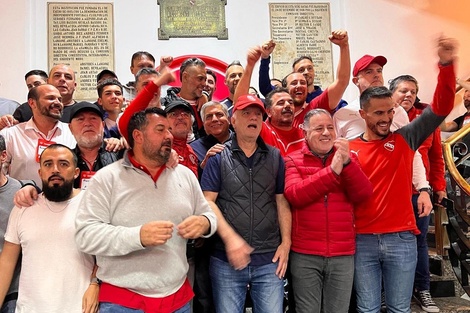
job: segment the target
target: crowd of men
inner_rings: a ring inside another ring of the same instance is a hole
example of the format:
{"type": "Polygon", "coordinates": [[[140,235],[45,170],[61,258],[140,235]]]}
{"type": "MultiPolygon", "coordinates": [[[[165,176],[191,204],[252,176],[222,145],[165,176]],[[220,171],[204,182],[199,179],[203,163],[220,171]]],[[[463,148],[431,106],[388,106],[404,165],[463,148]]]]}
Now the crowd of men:
{"type": "Polygon", "coordinates": [[[29,91],[27,103],[0,105],[0,236],[0,294],[1,312],[170,312],[243,312],[248,301],[254,312],[301,312],[348,312],[353,298],[355,312],[380,312],[382,301],[389,312],[409,312],[412,296],[426,312],[440,312],[430,293],[426,237],[432,205],[431,194],[436,193],[439,203],[446,195],[439,127],[454,130],[466,122],[465,116],[452,124],[442,123],[454,106],[456,42],[449,38],[439,38],[437,52],[439,72],[434,97],[428,106],[417,99],[418,83],[408,72],[390,81],[390,89],[385,87],[382,72],[387,60],[384,56],[363,55],[351,68],[348,33],[339,29],[327,37],[340,51],[335,82],[323,89],[314,84],[314,65],[310,56],[300,56],[292,63],[292,72],[281,79],[269,78],[269,62],[276,45],[272,40],[248,50],[245,67],[238,60],[228,64],[224,80],[229,96],[221,102],[212,100],[217,76],[200,58],[190,57],[180,65],[180,86],[161,91],[161,87],[176,80],[170,69],[172,57],[162,56],[158,68],[152,54],[140,50],[132,56],[130,69],[136,80],[124,86],[110,68],[97,73],[97,103],[74,100],[76,72],[65,64],[56,65],[48,73],[34,69],[24,76],[29,91]],[[352,77],[352,82],[358,86],[360,97],[347,103],[342,97],[352,77]],[[250,84],[255,65],[259,60],[259,88],[264,100],[250,84]]]}

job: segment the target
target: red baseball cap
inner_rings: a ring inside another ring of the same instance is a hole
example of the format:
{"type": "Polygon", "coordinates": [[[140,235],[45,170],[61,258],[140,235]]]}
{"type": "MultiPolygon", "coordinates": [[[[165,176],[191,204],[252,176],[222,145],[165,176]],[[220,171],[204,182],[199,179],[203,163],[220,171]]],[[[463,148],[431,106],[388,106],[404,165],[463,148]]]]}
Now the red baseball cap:
{"type": "Polygon", "coordinates": [[[367,68],[370,64],[375,63],[376,63],[383,67],[387,62],[387,59],[383,56],[377,56],[365,55],[359,59],[355,64],[353,70],[353,77],[357,77],[357,74],[361,71],[367,68]]]}
{"type": "Polygon", "coordinates": [[[248,95],[243,95],[238,98],[233,108],[233,113],[237,110],[241,110],[251,105],[253,105],[260,108],[263,113],[265,113],[265,110],[264,105],[260,98],[256,97],[257,96],[250,94],[246,94],[248,95]]]}

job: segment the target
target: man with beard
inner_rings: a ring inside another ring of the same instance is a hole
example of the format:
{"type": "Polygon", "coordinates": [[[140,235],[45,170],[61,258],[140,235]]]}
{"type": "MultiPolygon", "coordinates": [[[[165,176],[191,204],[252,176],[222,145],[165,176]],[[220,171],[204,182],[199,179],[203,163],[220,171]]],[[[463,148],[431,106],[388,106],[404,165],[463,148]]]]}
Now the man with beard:
{"type": "Polygon", "coordinates": [[[77,229],[76,240],[79,247],[82,251],[96,255],[98,269],[97,276],[102,282],[100,290],[100,312],[133,312],[137,310],[147,311],[158,308],[163,312],[189,312],[189,302],[193,295],[187,276],[186,241],[203,236],[208,237],[216,231],[217,223],[216,218],[203,196],[196,178],[188,168],[179,165],[172,169],[165,167],[171,152],[172,138],[166,112],[158,108],[148,108],[141,112],[133,108],[151,99],[155,88],[172,81],[175,77],[169,72],[165,72],[154,81],[150,82],[131,104],[119,121],[119,128],[131,147],[125,154],[123,159],[104,168],[94,175],[89,185],[89,189],[94,191],[84,195],[76,220],[77,229]]]}
{"type": "Polygon", "coordinates": [[[349,83],[350,71],[350,55],[349,50],[348,35],[345,30],[336,30],[329,36],[329,40],[340,48],[340,58],[338,63],[336,79],[328,88],[310,102],[306,102],[308,90],[308,83],[304,75],[298,72],[293,72],[287,75],[283,80],[283,87],[288,88],[290,94],[294,102],[295,114],[293,126],[298,127],[303,123],[305,114],[310,110],[316,108],[321,108],[325,109],[331,113],[335,111],[341,98],[349,83]]]}
{"type": "Polygon", "coordinates": [[[188,102],[179,99],[175,99],[166,106],[165,108],[170,126],[170,131],[173,137],[173,143],[172,147],[178,154],[179,163],[187,167],[198,177],[198,160],[196,155],[191,147],[187,142],[188,135],[191,131],[192,120],[194,120],[194,113],[191,107],[186,103],[188,102]]]}
{"type": "Polygon", "coordinates": [[[230,118],[232,115],[234,100],[234,96],[237,85],[241,78],[244,73],[243,67],[239,61],[235,60],[227,66],[225,76],[225,80],[224,82],[227,87],[229,91],[229,96],[220,103],[226,105],[230,118]]]}
{"type": "MultiPolygon", "coordinates": [[[[360,115],[365,120],[367,128],[360,137],[350,141],[350,149],[357,157],[364,172],[373,185],[373,194],[371,198],[355,207],[356,243],[354,284],[357,295],[357,312],[378,312],[381,304],[381,288],[383,280],[386,306],[390,310],[396,312],[411,312],[410,307],[417,256],[416,239],[415,235],[419,233],[410,199],[412,195],[412,163],[415,152],[426,138],[432,133],[452,110],[455,96],[455,79],[454,64],[456,44],[453,40],[441,37],[438,42],[439,69],[438,82],[431,107],[424,110],[422,115],[395,132],[390,132],[395,104],[392,98],[392,93],[385,87],[369,87],[360,96],[360,115]]],[[[427,213],[420,211],[420,216],[427,213]]]]}
{"type": "Polygon", "coordinates": [[[199,115],[199,110],[202,105],[207,102],[207,96],[203,93],[206,83],[206,66],[205,62],[198,58],[189,58],[184,61],[180,67],[180,74],[181,87],[170,87],[167,91],[167,95],[161,99],[161,103],[164,108],[166,106],[175,99],[181,99],[187,102],[191,107],[195,113],[195,120],[193,124],[193,131],[194,137],[192,136],[188,137],[188,143],[204,135],[203,123],[199,115]]]}
{"type": "Polygon", "coordinates": [[[54,143],[58,143],[63,144],[71,148],[75,146],[76,142],[66,123],[58,121],[62,116],[63,108],[61,95],[57,89],[51,85],[45,84],[31,89],[28,94],[28,102],[33,112],[33,117],[28,121],[8,128],[4,128],[0,133],[5,139],[7,147],[7,157],[6,164],[10,165],[9,172],[10,176],[20,180],[33,180],[38,186],[41,181],[38,174],[39,162],[39,158],[43,150],[48,146],[54,143]]]}
{"type": "Polygon", "coordinates": [[[97,297],[99,288],[98,284],[91,280],[94,264],[93,256],[82,253],[77,248],[74,240],[75,228],[75,217],[82,195],[79,190],[73,188],[73,180],[78,176],[77,159],[73,152],[63,145],[53,144],[46,148],[41,155],[39,173],[43,186],[43,192],[30,208],[13,207],[5,236],[5,243],[0,258],[0,303],[3,301],[11,281],[14,269],[21,254],[22,255],[19,294],[16,306],[16,312],[96,312],[98,301],[97,297]]]}
{"type": "Polygon", "coordinates": [[[451,132],[460,130],[463,126],[469,124],[470,122],[470,82],[464,81],[457,79],[457,83],[463,88],[465,89],[464,96],[463,95],[464,105],[467,110],[464,114],[450,122],[444,123],[440,126],[442,131],[451,132]]]}

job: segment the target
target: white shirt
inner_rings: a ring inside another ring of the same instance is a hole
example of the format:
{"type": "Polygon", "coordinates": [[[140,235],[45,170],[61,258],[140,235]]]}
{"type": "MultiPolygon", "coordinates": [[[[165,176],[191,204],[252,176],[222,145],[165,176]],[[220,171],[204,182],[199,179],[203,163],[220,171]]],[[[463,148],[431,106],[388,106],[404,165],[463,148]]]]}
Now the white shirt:
{"type": "Polygon", "coordinates": [[[61,202],[53,202],[46,200],[42,193],[32,207],[24,208],[13,207],[5,236],[5,240],[17,245],[21,245],[23,258],[19,286],[19,296],[16,308],[16,313],[41,313],[45,312],[56,313],[62,312],[75,313],[81,313],[82,298],[89,285],[91,274],[93,269],[94,261],[92,256],[79,251],[75,242],[75,218],[84,191],[67,201],[61,202]]]}
{"type": "Polygon", "coordinates": [[[76,141],[69,128],[68,124],[58,121],[55,127],[47,134],[42,133],[38,129],[32,118],[30,120],[1,130],[0,134],[5,138],[7,155],[6,165],[10,165],[9,172],[10,176],[19,180],[34,180],[38,186],[43,186],[38,173],[39,164],[36,160],[38,141],[40,139],[45,139],[62,144],[72,149],[76,146],[76,141]]]}

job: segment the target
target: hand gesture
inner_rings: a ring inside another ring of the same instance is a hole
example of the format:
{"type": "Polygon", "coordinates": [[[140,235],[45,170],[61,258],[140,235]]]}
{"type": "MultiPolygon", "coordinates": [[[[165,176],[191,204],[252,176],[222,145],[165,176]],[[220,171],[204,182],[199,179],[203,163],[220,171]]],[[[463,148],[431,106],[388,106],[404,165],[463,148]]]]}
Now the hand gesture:
{"type": "Polygon", "coordinates": [[[35,200],[39,199],[38,198],[38,193],[35,187],[30,185],[26,185],[16,192],[14,196],[14,203],[17,207],[21,208],[22,207],[29,207],[33,205],[35,200]]]}
{"type": "Polygon", "coordinates": [[[247,58],[247,64],[254,66],[261,56],[261,48],[258,46],[254,47],[253,47],[248,51],[247,58]]]}
{"type": "Polygon", "coordinates": [[[207,161],[210,157],[215,155],[225,149],[225,145],[221,144],[216,144],[210,148],[207,152],[203,161],[201,162],[200,166],[203,170],[205,168],[207,161]]]}
{"type": "Polygon", "coordinates": [[[173,224],[169,221],[154,221],[143,225],[140,230],[140,238],[141,242],[144,247],[162,245],[166,243],[172,236],[173,228],[173,224]]]}
{"type": "Polygon", "coordinates": [[[177,226],[178,234],[182,237],[186,239],[195,239],[200,237],[207,233],[210,227],[209,221],[206,217],[193,215],[187,218],[177,226]]]}
{"type": "Polygon", "coordinates": [[[8,115],[8,114],[0,117],[0,130],[6,127],[10,127],[15,125],[19,123],[19,121],[15,119],[12,115],[8,115]]]}
{"type": "Polygon", "coordinates": [[[457,41],[454,39],[442,36],[438,39],[438,50],[439,62],[442,64],[446,64],[450,63],[454,60],[456,56],[455,56],[457,48],[457,41]]]}
{"type": "Polygon", "coordinates": [[[160,73],[161,73],[167,70],[171,64],[173,60],[173,57],[171,56],[162,56],[160,59],[160,64],[158,69],[160,73]]]}
{"type": "Polygon", "coordinates": [[[347,45],[348,43],[348,35],[346,30],[336,30],[332,32],[332,34],[327,38],[334,44],[340,46],[347,45]]]}
{"type": "Polygon", "coordinates": [[[272,39],[268,41],[267,41],[261,45],[261,58],[263,59],[267,59],[272,53],[276,45],[276,44],[272,39]]]}
{"type": "Polygon", "coordinates": [[[337,138],[334,142],[334,146],[336,149],[331,165],[332,170],[338,175],[340,174],[345,164],[347,164],[350,162],[349,153],[349,142],[347,139],[343,138],[337,138]]]}

